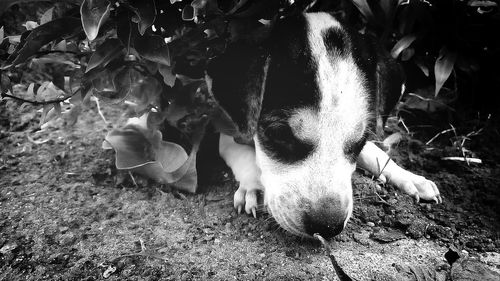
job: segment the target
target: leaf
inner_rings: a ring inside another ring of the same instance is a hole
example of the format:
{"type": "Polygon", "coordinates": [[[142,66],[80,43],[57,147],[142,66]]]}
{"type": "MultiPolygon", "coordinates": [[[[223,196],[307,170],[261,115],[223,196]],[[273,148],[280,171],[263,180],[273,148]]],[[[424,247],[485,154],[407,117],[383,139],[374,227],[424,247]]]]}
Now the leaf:
{"type": "Polygon", "coordinates": [[[368,3],[367,4],[367,0],[352,0],[353,4],[357,7],[360,12],[365,18],[368,21],[372,21],[374,20],[374,16],[372,11],[368,3]]]}
{"type": "Polygon", "coordinates": [[[393,18],[395,9],[397,4],[394,0],[380,0],[379,4],[381,8],[384,13],[386,21],[387,24],[391,24],[390,21],[393,18]]]}
{"type": "Polygon", "coordinates": [[[91,41],[97,37],[99,30],[104,21],[108,18],[111,6],[111,3],[108,2],[108,0],[84,0],[80,8],[81,18],[81,22],[88,39],[91,41]]]}
{"type": "Polygon", "coordinates": [[[135,91],[136,87],[140,87],[141,82],[144,78],[141,73],[140,73],[132,67],[120,65],[120,61],[117,62],[112,62],[107,68],[102,71],[94,73],[89,72],[93,74],[91,81],[94,88],[94,94],[98,96],[102,100],[108,103],[115,104],[122,102],[126,98],[135,91]],[[118,63],[118,66],[113,65],[118,63]]]}
{"type": "Polygon", "coordinates": [[[193,12],[197,15],[221,15],[222,11],[219,9],[218,2],[217,0],[195,0],[191,2],[191,6],[193,7],[195,11],[193,12]]]}
{"type": "Polygon", "coordinates": [[[391,51],[391,56],[395,59],[399,56],[401,52],[407,48],[415,41],[417,37],[413,34],[409,34],[400,39],[394,46],[391,51]]]}
{"type": "Polygon", "coordinates": [[[113,103],[121,102],[124,99],[131,93],[132,93],[135,87],[139,86],[138,82],[141,78],[137,71],[128,67],[126,67],[117,73],[113,80],[114,85],[118,95],[114,98],[116,99],[113,103]]]}
{"type": "Polygon", "coordinates": [[[108,134],[105,139],[106,143],[102,143],[105,148],[109,145],[115,149],[116,155],[116,165],[118,169],[130,170],[138,173],[164,184],[169,183],[182,190],[190,192],[195,192],[197,180],[196,171],[196,157],[197,147],[192,149],[189,157],[182,147],[174,143],[162,140],[162,134],[157,130],[153,131],[146,128],[142,119],[148,115],[138,118],[132,118],[131,122],[122,129],[115,129],[108,134]]]}
{"type": "Polygon", "coordinates": [[[434,90],[432,86],[431,87],[416,90],[415,94],[410,92],[402,105],[407,109],[414,109],[421,110],[427,112],[434,112],[439,111],[454,110],[448,105],[453,103],[456,99],[456,93],[451,91],[443,94],[438,97],[434,97],[434,90]]]}
{"type": "Polygon", "coordinates": [[[403,61],[407,61],[411,59],[415,53],[415,49],[413,48],[408,48],[404,49],[401,55],[401,60],[403,61]]]}
{"type": "Polygon", "coordinates": [[[498,6],[498,4],[497,3],[493,1],[483,0],[469,0],[467,4],[468,6],[475,7],[484,7],[489,8],[498,6]]]}
{"type": "Polygon", "coordinates": [[[51,82],[44,82],[37,90],[36,96],[36,100],[40,102],[52,101],[53,100],[60,98],[63,94],[63,92],[59,89],[51,82]]]}
{"type": "Polygon", "coordinates": [[[163,38],[157,35],[146,35],[137,38],[134,45],[139,55],[145,59],[161,64],[165,65],[170,66],[170,58],[169,49],[163,38]]]}
{"type": "Polygon", "coordinates": [[[52,104],[45,104],[42,109],[42,114],[41,116],[39,125],[43,125],[45,123],[45,119],[48,112],[52,109],[54,105],[52,104]]]}
{"type": "Polygon", "coordinates": [[[143,79],[137,86],[133,87],[130,93],[127,98],[128,101],[131,101],[137,105],[134,108],[134,109],[138,115],[142,115],[146,110],[148,113],[150,108],[153,107],[159,108],[161,106],[160,101],[160,97],[163,89],[161,84],[155,77],[150,76],[143,79]]]}
{"type": "Polygon", "coordinates": [[[55,47],[54,45],[54,50],[63,51],[61,52],[66,52],[67,50],[67,41],[65,40],[60,41],[55,47]]]}
{"type": "Polygon", "coordinates": [[[139,17],[138,28],[140,34],[144,36],[146,29],[152,26],[155,20],[156,16],[156,9],[154,0],[136,0],[129,4],[131,5],[128,7],[139,17]]]}
{"type": "Polygon", "coordinates": [[[183,167],[178,170],[183,170],[182,168],[186,168],[182,177],[177,181],[171,184],[175,187],[180,190],[192,193],[196,193],[197,183],[197,176],[196,163],[197,149],[193,148],[188,159],[183,166],[183,167]]]}
{"type": "Polygon", "coordinates": [[[26,23],[21,26],[23,26],[29,31],[34,29],[40,25],[37,22],[33,21],[27,21],[26,23]]]}
{"type": "Polygon", "coordinates": [[[104,101],[108,103],[118,103],[122,101],[126,96],[129,93],[125,91],[119,91],[115,85],[115,81],[116,77],[125,67],[125,66],[115,69],[108,69],[109,65],[108,67],[100,71],[96,71],[92,70],[83,77],[82,82],[82,100],[86,101],[88,94],[92,90],[93,95],[104,101]]]}
{"type": "Polygon", "coordinates": [[[279,0],[260,0],[254,1],[242,0],[237,3],[226,15],[230,15],[233,17],[253,19],[258,19],[256,20],[265,19],[270,19],[275,16],[281,6],[279,0]]]}
{"type": "Polygon", "coordinates": [[[52,20],[53,16],[54,7],[53,7],[49,9],[41,16],[40,20],[40,24],[44,24],[52,20]]]}
{"type": "Polygon", "coordinates": [[[194,19],[195,15],[195,11],[194,7],[190,5],[187,5],[183,8],[182,13],[182,19],[185,21],[190,21],[194,19]]]}
{"type": "Polygon", "coordinates": [[[446,81],[449,77],[452,71],[457,57],[457,53],[450,51],[444,46],[440,50],[439,56],[436,61],[434,66],[435,80],[435,91],[434,95],[437,96],[440,90],[446,81]]]}
{"type": "Polygon", "coordinates": [[[249,1],[247,0],[239,0],[241,1],[237,1],[237,2],[234,6],[227,14],[227,15],[231,15],[235,13],[241,8],[249,1]]]}
{"type": "Polygon", "coordinates": [[[53,40],[68,36],[74,35],[81,30],[81,25],[80,20],[76,18],[65,17],[63,18],[59,18],[39,26],[30,32],[25,39],[21,41],[18,48],[11,54],[7,60],[7,64],[4,68],[10,67],[25,62],[29,57],[37,52],[40,48],[53,40]]]}
{"type": "Polygon", "coordinates": [[[70,127],[74,126],[77,122],[78,121],[78,117],[82,111],[82,105],[80,104],[74,104],[68,112],[63,113],[63,117],[65,121],[65,125],[70,127]]]}
{"type": "Polygon", "coordinates": [[[95,68],[100,66],[104,67],[112,60],[121,54],[121,50],[124,48],[120,40],[115,38],[107,39],[107,40],[96,48],[96,51],[92,55],[89,61],[86,69],[86,73],[95,68]]]}
{"type": "Polygon", "coordinates": [[[26,92],[28,96],[32,97],[36,97],[36,95],[34,91],[35,83],[30,83],[26,92]]]}
{"type": "MultiPolygon", "coordinates": [[[[30,1],[24,0],[0,0],[0,16],[11,6],[17,3],[24,2],[47,2],[47,0],[28,0],[30,1]]],[[[80,0],[67,0],[63,2],[66,2],[76,4],[78,4],[82,1],[80,0]]]]}
{"type": "MultiPolygon", "coordinates": [[[[105,139],[116,151],[116,165],[117,169],[134,169],[149,164],[155,164],[156,168],[162,169],[161,173],[165,172],[169,173],[178,169],[184,164],[188,157],[183,148],[179,145],[161,140],[161,134],[159,131],[148,133],[148,130],[139,125],[131,123],[120,129],[114,129],[107,135],[105,139]]],[[[179,179],[168,180],[172,182],[179,179]]]]}
{"type": "Polygon", "coordinates": [[[416,58],[415,63],[420,69],[426,77],[429,77],[429,69],[427,65],[426,66],[425,62],[420,59],[417,59],[416,58]]]}
{"type": "Polygon", "coordinates": [[[162,75],[164,83],[169,86],[172,87],[174,86],[176,79],[176,75],[172,72],[173,68],[170,66],[162,64],[159,64],[158,72],[162,75]]]}
{"type": "Polygon", "coordinates": [[[117,24],[116,28],[117,36],[121,41],[126,48],[128,55],[130,52],[130,48],[133,47],[133,43],[136,37],[138,37],[139,33],[137,29],[133,28],[133,22],[131,21],[132,13],[128,10],[124,8],[119,8],[117,14],[117,24]]]}
{"type": "Polygon", "coordinates": [[[53,108],[47,113],[43,122],[44,123],[46,123],[60,116],[61,114],[61,107],[60,103],[54,103],[53,106],[53,108]]]}

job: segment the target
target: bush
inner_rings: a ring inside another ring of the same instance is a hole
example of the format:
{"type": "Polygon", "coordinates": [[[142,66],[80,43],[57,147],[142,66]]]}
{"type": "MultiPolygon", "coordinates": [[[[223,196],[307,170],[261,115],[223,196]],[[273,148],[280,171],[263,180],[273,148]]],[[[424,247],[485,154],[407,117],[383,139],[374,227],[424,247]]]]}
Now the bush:
{"type": "MultiPolygon", "coordinates": [[[[448,107],[456,98],[460,78],[477,78],[481,64],[478,58],[498,56],[498,43],[491,34],[496,34],[500,20],[497,3],[493,1],[479,0],[462,1],[458,0],[380,0],[376,1],[356,0],[323,1],[301,0],[296,1],[274,0],[75,0],[63,2],[53,0],[54,5],[47,5],[45,1],[1,1],[2,24],[8,29],[9,35],[5,36],[3,26],[0,30],[0,59],[2,64],[1,81],[2,98],[9,98],[43,107],[42,124],[65,113],[74,122],[82,104],[86,104],[92,97],[108,103],[126,103],[133,106],[135,115],[140,116],[148,113],[147,118],[136,122],[123,130],[111,132],[107,139],[115,149],[133,134],[137,135],[134,146],[146,139],[149,156],[130,163],[117,161],[119,168],[128,169],[153,163],[155,172],[147,171],[142,173],[150,174],[161,173],[160,182],[179,182],[186,173],[193,173],[196,152],[207,118],[218,111],[216,104],[208,93],[203,76],[208,60],[223,53],[227,45],[239,40],[258,47],[264,38],[269,25],[281,16],[298,12],[324,10],[330,11],[363,33],[375,37],[391,56],[398,59],[405,65],[411,93],[401,107],[432,111],[448,107]],[[189,154],[168,142],[163,141],[156,129],[166,124],[178,129],[191,145],[189,154]],[[24,23],[26,31],[17,36],[9,33],[19,30],[19,10],[33,17],[24,23]],[[163,154],[165,149],[175,151],[182,161],[174,161],[163,154]],[[26,85],[25,91],[14,90],[17,84],[26,85]],[[18,2],[33,2],[28,4],[15,4],[18,2]]],[[[181,188],[194,191],[193,182],[180,184],[181,188]]]]}

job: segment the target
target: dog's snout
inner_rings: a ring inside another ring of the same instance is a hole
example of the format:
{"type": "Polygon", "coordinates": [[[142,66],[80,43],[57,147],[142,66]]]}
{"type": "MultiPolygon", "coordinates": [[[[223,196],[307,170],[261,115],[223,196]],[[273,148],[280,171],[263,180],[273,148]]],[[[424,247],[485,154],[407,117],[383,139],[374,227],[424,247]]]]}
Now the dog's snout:
{"type": "Polygon", "coordinates": [[[339,234],[343,230],[345,223],[349,215],[348,206],[344,201],[337,198],[320,198],[313,208],[305,212],[303,220],[306,233],[311,236],[316,233],[320,234],[324,239],[329,239],[339,234]]]}

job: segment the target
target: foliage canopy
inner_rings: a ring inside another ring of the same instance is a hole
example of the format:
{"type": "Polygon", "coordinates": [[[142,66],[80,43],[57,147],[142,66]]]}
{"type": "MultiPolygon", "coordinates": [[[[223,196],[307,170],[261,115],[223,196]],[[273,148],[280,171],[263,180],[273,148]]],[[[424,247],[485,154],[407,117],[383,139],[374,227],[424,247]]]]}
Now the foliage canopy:
{"type": "MultiPolygon", "coordinates": [[[[143,137],[147,145],[141,151],[149,151],[145,158],[135,157],[135,164],[117,160],[117,166],[127,170],[151,164],[154,168],[142,173],[164,175],[157,179],[163,182],[178,183],[185,174],[195,174],[195,156],[205,123],[218,108],[208,93],[204,78],[205,69],[210,59],[223,54],[227,46],[238,41],[260,48],[272,23],[283,16],[304,11],[330,11],[363,33],[376,37],[391,56],[405,63],[414,65],[432,84],[429,89],[415,94],[406,100],[406,107],[432,110],[448,104],[457,92],[457,88],[444,87],[456,81],[458,76],[476,76],[479,67],[477,56],[486,52],[497,52],[497,42],[485,39],[500,21],[497,2],[481,0],[460,1],[456,0],[397,0],[346,0],[328,1],[296,0],[92,0],[52,1],[54,5],[18,4],[22,2],[48,2],[38,0],[28,1],[11,0],[0,3],[0,12],[3,16],[27,5],[38,8],[36,17],[23,24],[26,30],[21,35],[11,34],[16,28],[0,28],[1,97],[43,106],[41,122],[46,122],[61,115],[71,116],[70,123],[75,123],[80,107],[93,97],[108,103],[125,102],[133,107],[136,116],[147,115],[122,130],[111,132],[106,139],[118,152],[129,153],[130,147],[139,146],[143,137]],[[163,141],[157,129],[165,124],[175,128],[182,133],[189,145],[186,151],[172,143],[163,141]],[[18,84],[26,86],[20,92],[18,84]]],[[[178,185],[181,189],[194,191],[196,183],[196,179],[178,185]]]]}

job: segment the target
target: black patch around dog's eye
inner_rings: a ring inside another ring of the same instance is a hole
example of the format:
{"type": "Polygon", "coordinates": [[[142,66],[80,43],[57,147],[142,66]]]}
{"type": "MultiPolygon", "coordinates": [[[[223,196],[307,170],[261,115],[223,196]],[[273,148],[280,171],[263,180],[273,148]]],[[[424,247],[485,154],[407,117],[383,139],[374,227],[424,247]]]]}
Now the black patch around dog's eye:
{"type": "Polygon", "coordinates": [[[347,158],[351,163],[355,163],[360,153],[367,141],[367,136],[365,133],[362,138],[358,140],[355,140],[347,141],[344,145],[343,151],[347,158]]]}
{"type": "Polygon", "coordinates": [[[335,28],[331,28],[324,31],[323,34],[324,41],[328,52],[332,57],[342,56],[342,57],[346,55],[348,51],[348,46],[349,42],[347,37],[341,29],[335,28]]]}
{"type": "Polygon", "coordinates": [[[261,144],[266,153],[276,160],[288,164],[292,164],[306,159],[316,147],[313,143],[303,140],[297,139],[288,123],[288,117],[285,112],[276,113],[274,112],[263,117],[260,121],[258,136],[261,144]]]}

